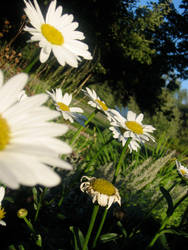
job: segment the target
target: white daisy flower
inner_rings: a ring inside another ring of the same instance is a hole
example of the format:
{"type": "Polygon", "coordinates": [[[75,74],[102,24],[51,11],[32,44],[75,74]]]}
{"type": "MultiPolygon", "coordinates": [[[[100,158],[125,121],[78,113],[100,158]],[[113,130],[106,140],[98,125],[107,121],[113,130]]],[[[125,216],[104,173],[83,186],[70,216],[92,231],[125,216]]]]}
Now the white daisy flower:
{"type": "Polygon", "coordinates": [[[88,194],[92,197],[92,202],[94,203],[97,201],[100,206],[104,206],[105,208],[107,205],[107,209],[109,209],[113,203],[117,202],[121,207],[121,197],[120,197],[118,189],[111,183],[108,181],[104,179],[92,177],[83,176],[81,179],[82,184],[81,182],[80,188],[82,192],[86,192],[88,194]],[[86,181],[83,181],[83,179],[86,179],[86,181]]]}
{"type": "Polygon", "coordinates": [[[188,179],[188,168],[187,168],[182,165],[181,164],[180,162],[176,160],[176,166],[178,171],[180,175],[184,177],[186,179],[188,179]]]}
{"type": "Polygon", "coordinates": [[[41,47],[40,58],[41,63],[46,62],[51,52],[52,51],[60,65],[64,66],[66,63],[73,67],[77,67],[80,60],[80,56],[90,61],[92,58],[87,45],[79,40],[83,40],[85,38],[83,33],[75,30],[78,26],[78,22],[73,22],[73,15],[66,14],[62,15],[63,6],[56,7],[56,0],[52,1],[49,6],[45,20],[42,14],[39,6],[36,0],[34,0],[34,5],[29,1],[24,0],[26,7],[24,10],[29,19],[30,22],[33,27],[26,26],[24,30],[29,32],[32,36],[30,41],[32,42],[39,41],[39,46],[41,47]]]}
{"type": "Polygon", "coordinates": [[[60,177],[53,170],[49,165],[66,169],[71,169],[70,165],[59,158],[59,155],[64,154],[71,153],[71,147],[55,137],[62,135],[67,131],[67,126],[48,121],[58,117],[59,116],[59,112],[51,110],[43,105],[49,97],[45,94],[41,94],[30,97],[20,102],[17,101],[21,91],[27,83],[28,77],[26,74],[22,73],[16,75],[3,84],[3,75],[1,70],[0,73],[0,181],[9,187],[14,189],[19,187],[20,184],[29,186],[33,186],[39,184],[50,187],[57,185],[60,181],[60,177]]]}
{"type": "Polygon", "coordinates": [[[112,127],[108,128],[113,132],[114,139],[115,138],[122,142],[123,147],[128,139],[129,138],[131,138],[131,140],[128,146],[129,146],[130,152],[133,150],[137,151],[140,146],[138,143],[144,143],[150,139],[155,142],[155,141],[154,137],[149,133],[152,133],[155,129],[154,127],[150,125],[146,125],[142,124],[142,121],[144,116],[142,113],[137,116],[134,112],[128,110],[127,114],[127,118],[123,117],[119,112],[119,115],[114,115],[115,120],[111,122],[112,127]]]}
{"type": "Polygon", "coordinates": [[[6,226],[6,222],[3,220],[2,220],[5,216],[6,212],[4,211],[4,207],[3,209],[1,205],[3,198],[4,200],[5,190],[5,189],[2,185],[0,188],[0,225],[6,226]]]}
{"type": "Polygon", "coordinates": [[[77,121],[81,120],[81,116],[77,113],[83,113],[83,111],[81,108],[77,107],[70,107],[70,106],[72,99],[72,94],[64,93],[66,94],[62,95],[62,90],[59,88],[55,89],[57,90],[52,90],[52,93],[48,91],[47,92],[51,97],[55,103],[56,107],[56,109],[62,113],[63,117],[65,120],[69,120],[72,124],[73,123],[75,119],[77,121]]]}

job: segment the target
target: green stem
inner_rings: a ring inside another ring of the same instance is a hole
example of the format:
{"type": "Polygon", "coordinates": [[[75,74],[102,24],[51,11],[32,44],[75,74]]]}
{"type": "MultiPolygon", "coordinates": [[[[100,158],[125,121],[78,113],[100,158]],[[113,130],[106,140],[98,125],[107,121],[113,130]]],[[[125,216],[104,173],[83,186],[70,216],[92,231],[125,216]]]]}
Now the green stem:
{"type": "Polygon", "coordinates": [[[101,220],[98,230],[92,245],[92,248],[95,248],[96,246],[97,241],[100,235],[105,221],[108,210],[109,209],[105,208],[102,219],[101,220]]]}
{"type": "Polygon", "coordinates": [[[37,204],[37,208],[34,220],[35,223],[37,221],[40,209],[41,209],[43,200],[47,190],[49,189],[46,187],[45,187],[43,191],[40,195],[39,203],[37,204]]]}
{"type": "Polygon", "coordinates": [[[25,73],[29,73],[33,66],[35,65],[39,58],[37,57],[39,56],[35,56],[31,63],[26,67],[24,71],[25,73]]]}
{"type": "MultiPolygon", "coordinates": [[[[149,210],[144,217],[140,222],[135,228],[131,234],[129,236],[130,238],[134,236],[136,234],[137,230],[139,230],[140,227],[143,223],[148,217],[151,213],[154,208],[164,199],[164,198],[163,194],[160,198],[159,196],[159,200],[158,198],[157,200],[149,210]]],[[[172,185],[172,186],[169,187],[168,192],[170,192],[176,185],[177,184],[179,183],[175,181],[172,185]]]]}
{"type": "Polygon", "coordinates": [[[87,126],[90,121],[94,118],[97,112],[97,110],[96,110],[92,113],[91,114],[88,118],[88,119],[84,124],[85,126],[81,126],[74,135],[71,140],[69,144],[72,145],[74,144],[77,138],[85,127],[86,125],[87,126]]]}
{"type": "Polygon", "coordinates": [[[175,205],[174,204],[173,210],[170,215],[167,215],[165,219],[164,219],[162,224],[159,230],[155,235],[149,244],[147,249],[151,248],[155,243],[161,234],[162,230],[164,229],[170,218],[173,214],[175,210],[188,196],[188,192],[181,198],[180,199],[175,205]]]}
{"type": "Polygon", "coordinates": [[[159,237],[160,235],[160,233],[165,227],[170,218],[168,215],[164,220],[159,230],[155,235],[154,238],[153,238],[148,246],[148,248],[151,248],[155,243],[159,237]]]}
{"type": "Polygon", "coordinates": [[[35,234],[35,232],[34,228],[32,224],[27,218],[28,217],[25,217],[23,218],[30,230],[35,234]]]}
{"type": "Polygon", "coordinates": [[[99,208],[99,207],[98,203],[96,206],[95,204],[93,210],[92,215],[90,221],[90,223],[85,239],[84,243],[83,248],[82,250],[86,250],[87,248],[87,247],[90,237],[92,231],[96,218],[99,208]]]}
{"type": "Polygon", "coordinates": [[[118,162],[115,172],[113,180],[113,182],[114,184],[119,173],[120,167],[121,167],[126,154],[125,154],[127,150],[129,144],[131,140],[131,138],[127,138],[129,139],[127,140],[125,145],[122,151],[119,162],[118,162]]]}

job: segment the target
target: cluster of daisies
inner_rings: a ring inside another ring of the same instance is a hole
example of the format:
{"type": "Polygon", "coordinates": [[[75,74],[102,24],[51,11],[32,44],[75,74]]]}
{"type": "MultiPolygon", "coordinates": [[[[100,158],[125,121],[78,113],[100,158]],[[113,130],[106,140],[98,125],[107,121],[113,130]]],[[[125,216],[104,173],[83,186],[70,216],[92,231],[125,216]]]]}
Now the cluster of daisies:
{"type": "MultiPolygon", "coordinates": [[[[72,166],[61,158],[61,154],[70,154],[72,150],[70,146],[58,138],[67,132],[68,126],[54,122],[61,114],[65,120],[80,122],[83,126],[86,119],[82,114],[83,110],[78,107],[72,107],[72,95],[67,93],[63,95],[61,89],[47,91],[47,94],[40,94],[28,97],[23,90],[28,80],[28,75],[24,73],[20,73],[4,82],[4,75],[0,69],[0,182],[9,188],[16,189],[21,185],[32,186],[39,184],[50,187],[60,184],[61,179],[53,168],[58,167],[62,169],[71,170],[72,166]],[[57,110],[51,110],[45,104],[50,96],[53,100],[57,110]]],[[[46,14],[44,18],[37,1],[33,0],[34,4],[29,1],[24,0],[25,4],[25,12],[30,22],[31,26],[27,26],[23,29],[31,34],[30,42],[38,42],[41,49],[39,59],[41,63],[47,62],[52,51],[59,64],[63,66],[67,64],[73,67],[78,67],[78,63],[82,58],[89,60],[93,58],[88,50],[88,46],[82,40],[85,38],[83,32],[77,31],[78,23],[73,21],[73,15],[66,14],[62,14],[63,10],[62,6],[57,6],[56,0],[51,1],[46,14]]],[[[102,111],[106,116],[110,123],[109,129],[113,132],[113,137],[119,140],[124,146],[128,139],[131,138],[129,145],[130,152],[138,150],[139,146],[149,140],[155,141],[151,133],[156,129],[150,125],[143,125],[143,114],[136,115],[134,112],[130,111],[115,109],[110,109],[98,96],[94,90],[87,88],[83,92],[90,98],[89,105],[102,111]]],[[[115,202],[121,204],[121,199],[118,190],[109,182],[103,179],[98,179],[91,177],[84,176],[81,180],[81,191],[88,193],[92,198],[94,203],[96,200],[100,205],[109,207],[115,202]]],[[[2,185],[0,188],[0,225],[7,225],[2,219],[6,216],[1,204],[5,194],[5,189],[2,185]]],[[[188,169],[177,162],[177,167],[180,174],[188,179],[188,169]]]]}

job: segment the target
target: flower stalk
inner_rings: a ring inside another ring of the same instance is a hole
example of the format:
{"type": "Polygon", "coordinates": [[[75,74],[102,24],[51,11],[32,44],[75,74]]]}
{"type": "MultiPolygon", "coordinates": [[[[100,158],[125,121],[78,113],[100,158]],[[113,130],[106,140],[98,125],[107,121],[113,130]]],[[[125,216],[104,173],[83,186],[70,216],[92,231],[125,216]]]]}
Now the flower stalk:
{"type": "Polygon", "coordinates": [[[97,205],[94,205],[93,211],[91,217],[89,226],[85,239],[84,243],[83,248],[82,250],[86,250],[88,245],[88,244],[91,234],[96,218],[99,208],[99,207],[98,203],[97,205]]]}
{"type": "Polygon", "coordinates": [[[92,112],[88,118],[87,122],[86,120],[84,124],[85,126],[81,126],[74,135],[71,140],[69,144],[72,145],[74,144],[76,140],[79,136],[81,132],[82,132],[85,127],[86,125],[87,126],[90,121],[94,118],[97,112],[97,110],[93,111],[95,112],[92,112]]]}
{"type": "Polygon", "coordinates": [[[170,218],[173,214],[175,210],[188,196],[188,192],[186,192],[186,194],[182,197],[180,199],[174,206],[170,214],[167,214],[167,215],[163,221],[161,226],[159,230],[155,235],[151,241],[150,242],[147,249],[148,249],[152,248],[155,243],[162,233],[166,226],[170,218]]]}
{"type": "Polygon", "coordinates": [[[115,174],[114,172],[114,177],[112,182],[115,183],[116,181],[116,179],[118,175],[124,159],[127,151],[128,146],[131,140],[131,138],[128,138],[123,149],[121,154],[120,159],[116,167],[115,174]]]}
{"type": "Polygon", "coordinates": [[[92,245],[92,248],[95,248],[97,243],[97,241],[101,233],[107,214],[108,210],[109,209],[105,208],[102,219],[101,220],[98,230],[92,245]]]}

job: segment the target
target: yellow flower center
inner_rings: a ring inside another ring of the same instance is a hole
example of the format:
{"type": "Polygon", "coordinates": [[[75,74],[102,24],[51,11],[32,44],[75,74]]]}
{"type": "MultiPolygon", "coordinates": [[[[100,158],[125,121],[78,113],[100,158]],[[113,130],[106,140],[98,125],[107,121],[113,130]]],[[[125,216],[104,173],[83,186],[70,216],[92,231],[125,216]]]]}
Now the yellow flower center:
{"type": "Polygon", "coordinates": [[[135,121],[128,121],[126,122],[125,123],[126,127],[133,132],[137,134],[143,134],[143,128],[140,124],[135,121]]]}
{"type": "Polygon", "coordinates": [[[97,102],[104,111],[107,111],[108,109],[107,105],[102,101],[98,99],[94,100],[97,102]]]}
{"type": "Polygon", "coordinates": [[[0,207],[0,220],[1,220],[5,217],[6,211],[5,213],[4,208],[0,207]]]}
{"type": "Polygon", "coordinates": [[[62,45],[64,42],[64,38],[62,34],[62,33],[52,26],[48,24],[42,24],[41,27],[41,31],[43,35],[47,40],[48,41],[52,44],[57,45],[62,45]]]}
{"type": "Polygon", "coordinates": [[[69,105],[68,107],[66,104],[59,102],[57,102],[58,107],[63,111],[70,111],[69,105]]]}
{"type": "Polygon", "coordinates": [[[10,137],[10,129],[8,125],[6,120],[0,115],[0,151],[4,149],[7,145],[8,143],[9,145],[10,137]]]}
{"type": "Polygon", "coordinates": [[[100,179],[96,179],[92,180],[91,184],[94,191],[96,191],[100,193],[101,194],[105,194],[109,196],[114,195],[116,192],[116,190],[112,183],[111,183],[104,179],[98,178],[100,179]]]}
{"type": "Polygon", "coordinates": [[[184,169],[180,169],[180,171],[183,176],[187,173],[184,169]]]}

